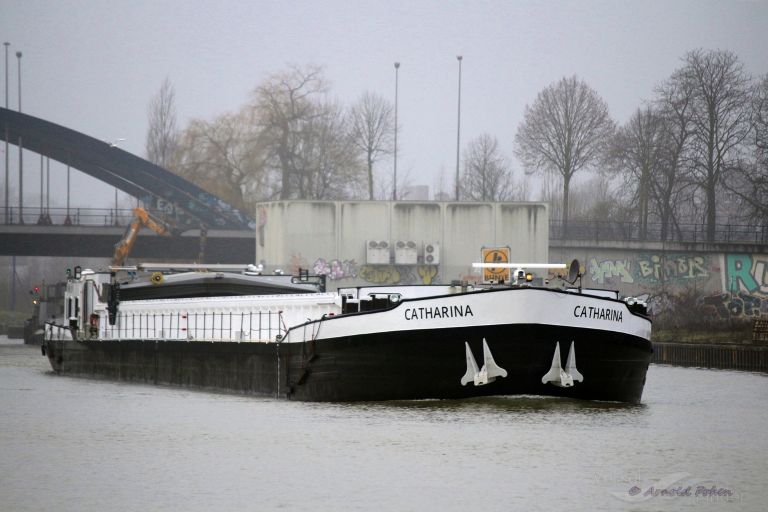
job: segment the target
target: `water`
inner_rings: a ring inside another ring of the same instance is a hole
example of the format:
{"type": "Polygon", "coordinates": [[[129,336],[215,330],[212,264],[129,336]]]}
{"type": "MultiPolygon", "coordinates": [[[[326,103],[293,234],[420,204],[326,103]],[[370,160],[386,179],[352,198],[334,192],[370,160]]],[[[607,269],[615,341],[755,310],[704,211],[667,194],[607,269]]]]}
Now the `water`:
{"type": "Polygon", "coordinates": [[[54,376],[38,348],[0,339],[0,511],[329,510],[465,511],[560,510],[766,510],[768,458],[768,376],[757,374],[652,366],[641,406],[532,397],[508,397],[471,400],[341,404],[312,404],[54,376]],[[652,496],[651,488],[684,491],[689,486],[691,496],[652,496]],[[721,496],[702,496],[702,490],[714,487],[721,496]]]}

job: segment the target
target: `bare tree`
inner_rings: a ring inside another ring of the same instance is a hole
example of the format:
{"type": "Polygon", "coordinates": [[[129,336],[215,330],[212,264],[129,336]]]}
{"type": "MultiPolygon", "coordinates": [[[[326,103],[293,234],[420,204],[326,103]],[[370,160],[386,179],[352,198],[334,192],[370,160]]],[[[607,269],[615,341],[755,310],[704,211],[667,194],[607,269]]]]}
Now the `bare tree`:
{"type": "Polygon", "coordinates": [[[717,197],[718,187],[725,183],[729,174],[738,167],[743,143],[749,135],[751,128],[750,121],[751,80],[744,70],[736,55],[729,51],[714,51],[692,50],[684,58],[685,65],[681,71],[681,76],[689,85],[693,93],[692,100],[693,170],[695,179],[705,195],[705,216],[708,240],[714,241],[717,216],[717,197]]]}
{"type": "Polygon", "coordinates": [[[652,182],[657,208],[661,223],[661,239],[666,240],[672,226],[676,221],[676,205],[680,204],[680,199],[690,187],[690,150],[693,128],[692,111],[693,90],[690,84],[682,78],[682,73],[676,72],[656,89],[655,107],[662,121],[662,150],[660,154],[660,166],[652,182]]]}
{"type": "Polygon", "coordinates": [[[266,150],[261,146],[258,131],[250,109],[244,109],[236,114],[225,114],[210,122],[195,120],[185,129],[180,139],[178,163],[176,172],[199,186],[223,199],[239,209],[248,209],[256,200],[274,197],[269,185],[270,180],[265,167],[266,150]]]}
{"type": "Polygon", "coordinates": [[[575,173],[596,163],[600,157],[608,140],[614,129],[614,124],[609,115],[607,106],[594,90],[575,77],[564,78],[541,91],[532,106],[526,106],[525,117],[516,134],[516,154],[522,162],[527,172],[542,171],[561,175],[563,182],[563,204],[562,213],[563,227],[567,230],[568,216],[568,201],[570,182],[575,173]]]}
{"type": "Polygon", "coordinates": [[[753,103],[754,107],[753,111],[754,145],[757,162],[764,170],[768,171],[768,74],[766,74],[761,81],[756,90],[753,103]]]}
{"type": "Polygon", "coordinates": [[[468,143],[467,148],[464,153],[463,177],[461,187],[461,194],[464,199],[479,201],[501,201],[510,199],[513,191],[512,176],[507,159],[500,152],[497,139],[489,134],[483,134],[468,143]]]}
{"type": "Polygon", "coordinates": [[[320,67],[299,68],[294,66],[289,71],[273,75],[255,89],[254,95],[255,101],[254,107],[256,116],[261,126],[261,135],[264,146],[268,151],[272,165],[280,174],[280,199],[288,199],[296,195],[303,196],[303,191],[298,189],[302,183],[300,164],[300,155],[303,145],[306,141],[306,130],[314,118],[322,115],[317,106],[327,89],[320,67]]]}
{"type": "Polygon", "coordinates": [[[175,153],[179,137],[176,125],[175,91],[171,81],[166,78],[162,84],[158,92],[151,100],[148,109],[149,127],[146,140],[147,159],[159,166],[169,170],[173,165],[175,153]]]}
{"type": "Polygon", "coordinates": [[[341,106],[335,103],[316,104],[317,115],[308,121],[303,132],[303,140],[297,157],[298,187],[300,197],[310,199],[344,199],[352,197],[360,197],[364,184],[362,166],[352,141],[348,136],[347,120],[341,106]]]}
{"type": "Polygon", "coordinates": [[[736,179],[726,183],[726,187],[741,199],[743,216],[748,222],[764,225],[768,224],[768,74],[759,83],[755,89],[752,105],[753,109],[751,119],[753,136],[750,140],[751,160],[745,162],[736,173],[736,179]]]}
{"type": "Polygon", "coordinates": [[[384,156],[391,154],[393,146],[393,135],[394,123],[392,106],[386,99],[374,93],[366,92],[350,110],[350,136],[353,144],[363,155],[367,164],[368,184],[368,195],[370,200],[374,199],[374,180],[373,169],[374,163],[384,156]]]}
{"type": "Polygon", "coordinates": [[[626,125],[618,129],[612,139],[607,155],[607,162],[626,177],[625,186],[633,191],[632,206],[636,208],[640,239],[646,239],[648,232],[648,221],[650,216],[656,176],[661,171],[665,132],[662,118],[650,106],[635,112],[626,125]]]}
{"type": "Polygon", "coordinates": [[[591,227],[592,223],[597,219],[621,222],[630,221],[630,211],[622,207],[620,196],[626,187],[615,186],[614,180],[608,179],[603,175],[595,173],[587,180],[576,184],[572,187],[570,204],[572,221],[581,220],[591,227]]]}

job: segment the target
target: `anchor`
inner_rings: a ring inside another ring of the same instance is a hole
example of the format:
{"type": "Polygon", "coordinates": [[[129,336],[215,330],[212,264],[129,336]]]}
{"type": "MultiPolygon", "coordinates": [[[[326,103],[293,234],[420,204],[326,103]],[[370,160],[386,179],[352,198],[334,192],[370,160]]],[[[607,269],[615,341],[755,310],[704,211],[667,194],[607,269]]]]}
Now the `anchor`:
{"type": "Polygon", "coordinates": [[[550,370],[542,377],[542,383],[545,384],[549,382],[558,387],[573,387],[574,381],[583,382],[583,375],[576,369],[575,343],[572,340],[565,369],[562,368],[561,364],[560,349],[559,342],[557,342],[550,370]]]}
{"type": "Polygon", "coordinates": [[[483,339],[483,356],[484,364],[482,369],[478,370],[478,366],[474,358],[471,350],[467,342],[465,342],[467,370],[461,381],[462,386],[473,381],[475,386],[481,386],[495,381],[497,377],[507,377],[507,371],[496,364],[489,347],[485,339],[483,339]]]}

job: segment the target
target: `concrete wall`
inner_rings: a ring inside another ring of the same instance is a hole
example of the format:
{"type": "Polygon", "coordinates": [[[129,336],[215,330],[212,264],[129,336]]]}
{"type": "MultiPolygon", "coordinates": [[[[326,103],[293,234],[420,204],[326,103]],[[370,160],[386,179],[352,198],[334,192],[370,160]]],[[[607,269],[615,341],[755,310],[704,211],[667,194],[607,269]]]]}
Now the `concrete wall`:
{"type": "Polygon", "coordinates": [[[513,203],[342,201],[279,201],[260,204],[257,208],[256,259],[266,264],[268,269],[279,267],[288,272],[307,267],[315,273],[328,275],[330,287],[364,284],[447,283],[454,279],[476,280],[480,274],[471,268],[471,263],[479,261],[482,247],[511,247],[511,261],[524,262],[548,262],[548,210],[544,203],[513,203]],[[399,265],[394,263],[394,253],[390,264],[368,265],[366,259],[366,244],[368,240],[387,241],[393,247],[398,240],[416,242],[419,255],[423,256],[424,243],[439,243],[439,264],[430,266],[421,259],[414,265],[399,265]]]}
{"type": "Polygon", "coordinates": [[[577,257],[584,270],[584,286],[618,290],[624,295],[642,296],[648,300],[653,313],[657,315],[670,312],[703,320],[748,320],[768,315],[768,254],[743,251],[736,249],[720,252],[678,248],[628,248],[566,247],[559,245],[550,249],[553,260],[569,261],[577,257]]]}

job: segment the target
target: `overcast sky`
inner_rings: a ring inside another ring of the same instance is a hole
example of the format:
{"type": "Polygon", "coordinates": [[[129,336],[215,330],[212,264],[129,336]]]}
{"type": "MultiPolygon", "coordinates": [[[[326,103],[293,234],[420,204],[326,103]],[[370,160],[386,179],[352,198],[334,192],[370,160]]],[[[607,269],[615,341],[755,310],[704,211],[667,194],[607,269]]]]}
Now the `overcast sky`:
{"type": "MultiPolygon", "coordinates": [[[[450,178],[455,171],[457,114],[458,55],[463,55],[461,131],[462,145],[484,132],[496,136],[519,177],[523,174],[512,154],[514,136],[525,109],[541,89],[562,77],[577,74],[605,99],[616,122],[623,123],[652,93],[653,87],[671,74],[686,51],[696,48],[734,50],[752,75],[768,74],[768,2],[708,1],[447,1],[394,0],[380,1],[230,1],[0,0],[0,41],[10,41],[10,108],[17,108],[17,51],[22,51],[22,111],[102,139],[126,138],[120,147],[144,157],[148,103],[166,77],[175,85],[180,128],[193,118],[208,119],[239,108],[262,79],[291,65],[322,64],[333,96],[348,106],[368,89],[394,100],[395,61],[400,61],[398,173],[410,171],[412,183],[434,186],[442,168],[450,178]]],[[[98,205],[110,205],[113,190],[82,176],[75,185],[89,188],[98,205]]],[[[38,195],[39,161],[31,158],[25,162],[25,191],[38,195]]]]}

